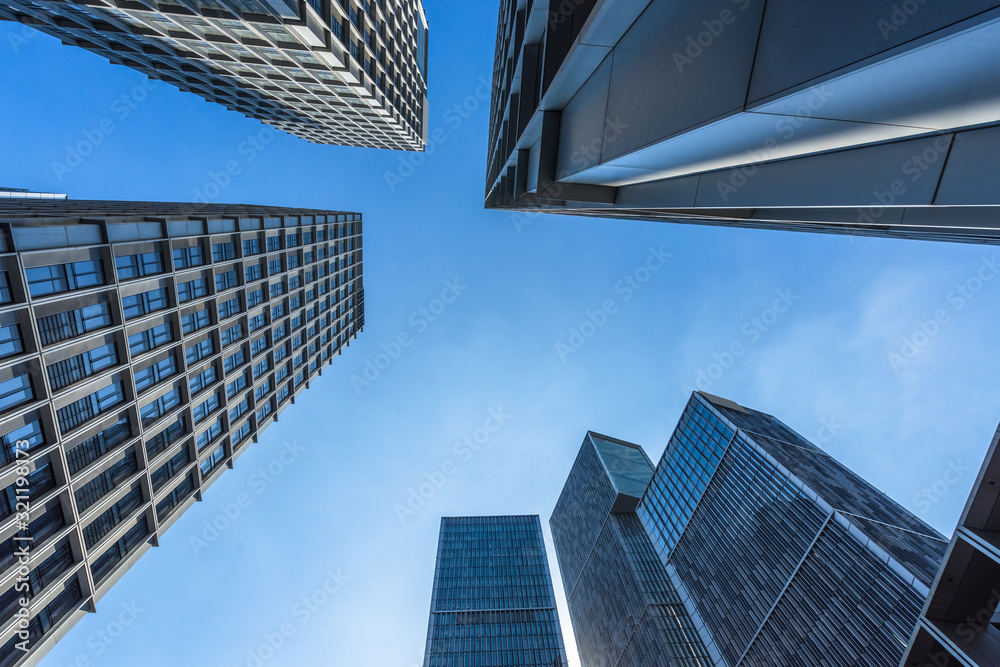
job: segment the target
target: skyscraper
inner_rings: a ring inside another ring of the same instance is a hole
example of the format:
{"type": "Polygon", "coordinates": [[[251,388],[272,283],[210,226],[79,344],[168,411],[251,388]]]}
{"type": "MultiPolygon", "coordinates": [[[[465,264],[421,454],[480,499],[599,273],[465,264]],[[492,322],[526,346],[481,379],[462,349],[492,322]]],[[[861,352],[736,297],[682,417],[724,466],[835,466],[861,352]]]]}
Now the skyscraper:
{"type": "Polygon", "coordinates": [[[427,137],[427,23],[420,0],[188,0],[116,2],[37,0],[12,0],[0,6],[0,18],[17,21],[43,31],[69,44],[81,46],[117,64],[129,66],[143,73],[312,142],[404,150],[423,150],[427,137]]]}
{"type": "Polygon", "coordinates": [[[496,41],[485,198],[487,208],[705,224],[1000,244],[1000,114],[995,95],[1000,85],[1000,23],[997,0],[946,3],[928,12],[924,3],[889,0],[698,0],[575,0],[544,2],[501,0],[496,41]]]}
{"type": "Polygon", "coordinates": [[[0,199],[0,507],[0,667],[36,661],[88,611],[150,546],[158,544],[164,533],[292,402],[364,325],[360,214],[253,206],[23,199],[0,199]]]}
{"type": "Polygon", "coordinates": [[[965,665],[980,667],[1000,667],[1000,619],[997,614],[1000,603],[1000,452],[1000,428],[994,437],[931,591],[900,667],[959,667],[965,665]]]}
{"type": "Polygon", "coordinates": [[[575,581],[569,603],[584,666],[670,664],[647,659],[622,663],[617,660],[640,650],[630,645],[641,636],[647,655],[677,655],[676,637],[684,636],[685,664],[736,667],[788,667],[817,664],[865,667],[897,667],[946,548],[945,538],[774,417],[698,391],[693,395],[653,474],[636,446],[589,434],[551,521],[563,581],[575,581]],[[651,632],[637,622],[640,605],[628,601],[635,588],[644,589],[647,608],[651,589],[677,603],[662,617],[674,623],[674,631],[651,632]],[[646,537],[660,569],[634,565],[643,561],[621,545],[630,540],[646,549],[646,537]],[[615,639],[589,648],[583,638],[610,632],[600,625],[610,625],[615,639]],[[580,562],[593,542],[593,555],[581,571],[580,562]],[[640,524],[643,530],[621,531],[623,522],[640,524]]]}
{"type": "Polygon", "coordinates": [[[551,517],[550,524],[580,654],[584,667],[709,667],[714,664],[640,521],[635,510],[652,477],[654,468],[640,447],[589,431],[551,517]]]}
{"type": "Polygon", "coordinates": [[[525,516],[449,517],[442,518],[435,572],[424,667],[463,667],[469,665],[481,667],[567,667],[566,654],[560,628],[539,517],[525,516]]]}

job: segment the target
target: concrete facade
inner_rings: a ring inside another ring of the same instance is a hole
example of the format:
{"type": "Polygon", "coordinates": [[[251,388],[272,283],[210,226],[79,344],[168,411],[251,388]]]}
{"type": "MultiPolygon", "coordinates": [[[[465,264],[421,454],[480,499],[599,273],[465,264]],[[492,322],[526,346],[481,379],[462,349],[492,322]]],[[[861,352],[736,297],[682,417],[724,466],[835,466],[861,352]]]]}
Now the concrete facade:
{"type": "Polygon", "coordinates": [[[0,666],[34,665],[110,588],[218,478],[281,415],[364,326],[360,214],[252,206],[25,199],[0,200],[0,495],[0,666]],[[26,636],[17,636],[20,616],[26,620],[26,636]]]}

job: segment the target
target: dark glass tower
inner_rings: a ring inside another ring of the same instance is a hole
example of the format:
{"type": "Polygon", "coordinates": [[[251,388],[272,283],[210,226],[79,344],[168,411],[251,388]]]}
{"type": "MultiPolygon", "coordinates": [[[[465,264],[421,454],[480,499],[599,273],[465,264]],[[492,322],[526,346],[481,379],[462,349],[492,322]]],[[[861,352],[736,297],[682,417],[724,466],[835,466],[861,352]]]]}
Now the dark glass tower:
{"type": "Polygon", "coordinates": [[[567,662],[545,550],[539,516],[444,517],[441,524],[424,667],[565,667],[567,662]]]}
{"type": "Polygon", "coordinates": [[[653,475],[653,466],[640,447],[589,431],[553,513],[550,523],[580,653],[585,667],[708,667],[714,665],[634,510],[653,475]]]}
{"type": "Polygon", "coordinates": [[[589,434],[551,521],[584,667],[632,664],[678,664],[674,662],[618,662],[633,651],[632,642],[653,640],[654,650],[669,655],[678,633],[639,633],[635,601],[627,605],[629,586],[642,590],[648,606],[653,586],[680,601],[670,609],[677,629],[693,628],[699,640],[687,643],[693,650],[679,664],[739,667],[788,667],[807,665],[894,667],[899,663],[948,543],[933,529],[773,417],[703,393],[693,394],[657,468],[650,474],[640,450],[623,457],[627,445],[589,434]],[[631,524],[630,506],[644,530],[633,539],[648,536],[662,574],[620,545],[629,543],[628,533],[619,526],[631,524]],[[616,554],[601,544],[613,535],[616,554]],[[615,641],[591,641],[604,634],[615,641]],[[644,491],[637,490],[643,479],[650,479],[644,491]]]}

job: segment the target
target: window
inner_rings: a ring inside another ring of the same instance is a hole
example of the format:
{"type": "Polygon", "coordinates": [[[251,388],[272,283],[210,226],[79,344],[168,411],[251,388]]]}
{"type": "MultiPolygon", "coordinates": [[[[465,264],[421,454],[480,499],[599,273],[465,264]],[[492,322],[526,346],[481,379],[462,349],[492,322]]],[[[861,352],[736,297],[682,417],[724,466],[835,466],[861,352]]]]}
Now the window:
{"type": "Polygon", "coordinates": [[[283,402],[289,397],[291,391],[289,386],[285,385],[279,390],[277,394],[276,399],[279,404],[283,402]]]}
{"type": "Polygon", "coordinates": [[[287,291],[284,281],[282,281],[277,283],[270,285],[270,294],[272,299],[280,296],[287,291]]]}
{"type": "Polygon", "coordinates": [[[249,408],[248,400],[245,396],[235,407],[231,408],[228,414],[230,425],[247,412],[249,408]]]}
{"type": "Polygon", "coordinates": [[[288,280],[288,285],[289,289],[293,289],[298,288],[301,284],[301,278],[297,275],[293,275],[288,280]]]}
{"type": "Polygon", "coordinates": [[[47,367],[48,377],[54,391],[78,382],[118,363],[117,346],[113,343],[105,345],[53,364],[47,367]]]}
{"type": "Polygon", "coordinates": [[[323,229],[319,229],[316,233],[316,240],[319,241],[325,241],[326,239],[326,231],[323,229]]]}
{"type": "Polygon", "coordinates": [[[253,357],[266,350],[268,346],[268,341],[266,333],[265,335],[251,343],[251,356],[253,357]]]}
{"type": "Polygon", "coordinates": [[[256,331],[266,325],[266,319],[264,313],[252,317],[249,321],[249,328],[250,332],[256,331]]]}
{"type": "MultiPolygon", "coordinates": [[[[298,309],[301,305],[301,295],[297,294],[290,298],[289,306],[291,310],[298,309]]],[[[298,326],[297,324],[292,326],[298,326]]]]}
{"type": "Polygon", "coordinates": [[[143,504],[141,485],[136,481],[131,491],[120,500],[83,529],[83,533],[87,549],[91,549],[106,535],[110,532],[123,520],[143,504]]]}
{"type": "Polygon", "coordinates": [[[112,491],[135,473],[138,469],[136,456],[134,450],[128,452],[123,458],[116,462],[108,469],[78,489],[74,494],[77,505],[78,511],[82,513],[112,491]]]}
{"type": "Polygon", "coordinates": [[[270,360],[266,358],[254,366],[253,371],[253,379],[256,380],[262,375],[270,369],[270,360]]]}
{"type": "Polygon", "coordinates": [[[140,414],[144,426],[154,423],[169,411],[181,404],[181,393],[179,388],[177,386],[164,395],[154,400],[140,409],[140,414]]]}
{"type": "Polygon", "coordinates": [[[281,258],[275,259],[268,262],[268,272],[270,276],[272,276],[282,272],[283,268],[283,264],[281,258]]]}
{"type": "Polygon", "coordinates": [[[274,340],[279,340],[284,337],[288,334],[287,327],[287,323],[282,323],[281,325],[275,328],[273,332],[273,336],[274,340]]]}
{"type": "Polygon", "coordinates": [[[258,289],[247,293],[247,299],[248,307],[253,307],[262,302],[264,298],[264,294],[262,289],[258,288],[258,289]]]}
{"type": "Polygon", "coordinates": [[[125,400],[124,386],[122,380],[117,380],[87,396],[76,401],[58,410],[57,417],[61,429],[64,435],[97,416],[124,402],[125,400]]]}
{"type": "Polygon", "coordinates": [[[299,234],[288,234],[286,238],[286,247],[296,247],[299,245],[299,241],[300,237],[299,234]]]}
{"type": "Polygon", "coordinates": [[[8,303],[13,301],[13,296],[11,291],[7,271],[0,271],[0,303],[8,303]]]}
{"type": "Polygon", "coordinates": [[[227,384],[226,390],[228,398],[233,398],[236,394],[247,386],[246,374],[240,376],[233,381],[227,384]]]}
{"type": "Polygon", "coordinates": [[[198,436],[196,440],[196,445],[199,452],[206,447],[220,435],[223,433],[222,418],[220,417],[205,431],[198,436]]]}
{"type": "Polygon", "coordinates": [[[167,295],[167,290],[163,288],[153,290],[135,295],[122,297],[122,304],[125,317],[126,320],[133,319],[169,307],[169,301],[167,295]]]}
{"type": "Polygon", "coordinates": [[[261,248],[260,240],[256,238],[255,239],[245,240],[243,242],[243,256],[250,256],[260,254],[261,248]]]}
{"type": "Polygon", "coordinates": [[[205,262],[204,254],[200,245],[186,248],[173,249],[173,253],[174,265],[175,269],[184,269],[203,265],[205,262]]]}
{"type": "Polygon", "coordinates": [[[192,378],[189,382],[189,392],[191,396],[194,396],[217,380],[217,373],[214,365],[192,378]]]}
{"type": "Polygon", "coordinates": [[[236,342],[244,336],[244,332],[242,323],[238,323],[221,332],[221,337],[222,345],[227,346],[234,342],[236,342]]]}
{"type": "Polygon", "coordinates": [[[292,342],[292,346],[294,350],[302,346],[304,341],[304,335],[300,333],[293,337],[292,342]]]}
{"type": "Polygon", "coordinates": [[[314,261],[314,254],[311,250],[305,252],[303,259],[304,263],[308,264],[314,261]]]}
{"type": "Polygon", "coordinates": [[[136,356],[148,351],[156,348],[173,340],[172,325],[168,322],[129,336],[128,341],[130,352],[132,356],[136,356]]]}
{"type": "Polygon", "coordinates": [[[199,297],[203,297],[208,294],[206,281],[202,278],[199,278],[182,283],[178,285],[178,302],[183,303],[199,297]]]}
{"type": "Polygon", "coordinates": [[[255,402],[260,402],[266,394],[267,395],[273,388],[273,382],[270,378],[266,382],[256,388],[254,394],[255,398],[255,402]]]}
{"type": "Polygon", "coordinates": [[[245,360],[245,355],[243,349],[239,349],[233,354],[228,357],[224,360],[224,368],[226,373],[229,373],[239,367],[245,360]]]}
{"type": "Polygon", "coordinates": [[[256,280],[262,279],[263,275],[263,271],[262,264],[258,263],[245,267],[245,282],[250,282],[256,280]]]}
{"type": "Polygon", "coordinates": [[[40,420],[35,420],[9,432],[0,439],[2,444],[5,461],[8,463],[14,462],[18,456],[18,449],[23,452],[29,452],[38,447],[44,445],[44,435],[40,420]],[[17,448],[17,441],[26,441],[27,445],[21,448],[17,448]]]}
{"type": "Polygon", "coordinates": [[[266,239],[266,246],[268,252],[273,252],[281,249],[281,241],[279,236],[268,236],[266,239]]]}
{"type": "Polygon", "coordinates": [[[186,348],[185,353],[185,358],[189,366],[209,356],[215,352],[215,348],[214,339],[209,338],[186,348]]]}
{"type": "Polygon", "coordinates": [[[214,394],[193,409],[193,420],[196,425],[213,413],[220,405],[220,401],[217,394],[214,394]]]}
{"type": "Polygon", "coordinates": [[[127,417],[123,418],[106,429],[69,450],[66,454],[69,471],[74,475],[128,439],[131,433],[127,417]]]}
{"type": "Polygon", "coordinates": [[[289,269],[296,268],[300,266],[300,256],[296,253],[292,253],[287,258],[287,265],[289,269]]]}
{"type": "MultiPolygon", "coordinates": [[[[111,546],[108,550],[95,560],[92,569],[95,583],[100,583],[114,570],[116,565],[129,555],[132,551],[146,540],[149,531],[146,516],[140,516],[135,526],[130,529],[125,535],[111,546]]],[[[80,588],[77,582],[76,589],[80,588]]]]}
{"type": "Polygon", "coordinates": [[[210,310],[208,306],[202,309],[193,313],[187,315],[182,318],[182,329],[185,334],[189,334],[212,324],[212,320],[210,310]]]}
{"type": "Polygon", "coordinates": [[[305,371],[301,371],[296,375],[294,379],[295,385],[297,387],[302,384],[305,380],[305,371]]]}
{"type": "Polygon", "coordinates": [[[215,275],[216,292],[219,292],[239,286],[238,285],[237,273],[236,270],[229,270],[229,271],[215,275]]]}
{"type": "Polygon", "coordinates": [[[162,522],[168,517],[174,508],[185,500],[194,489],[193,474],[187,476],[175,489],[165,496],[156,506],[157,519],[162,522]]]}
{"type": "Polygon", "coordinates": [[[213,259],[216,262],[228,260],[235,258],[235,252],[233,242],[216,243],[212,245],[213,259]]]}
{"type": "Polygon", "coordinates": [[[28,283],[29,292],[32,297],[38,297],[68,291],[83,289],[105,283],[101,260],[88,260],[79,262],[41,267],[29,268],[25,271],[28,283]]]}
{"type": "Polygon", "coordinates": [[[242,309],[240,304],[240,300],[238,296],[235,296],[224,303],[218,304],[220,320],[224,319],[239,313],[242,309]]]}
{"type": "Polygon", "coordinates": [[[275,363],[279,362],[287,356],[288,352],[288,347],[286,343],[274,349],[274,359],[275,363]]]}
{"type": "Polygon", "coordinates": [[[270,414],[272,410],[272,406],[271,401],[268,401],[256,411],[256,418],[258,425],[270,414]]]}
{"type": "Polygon", "coordinates": [[[184,414],[180,414],[176,421],[163,430],[147,440],[146,445],[147,459],[151,460],[164,451],[186,433],[186,422],[184,414]]]}
{"type": "Polygon", "coordinates": [[[16,376],[6,381],[0,382],[0,412],[7,411],[24,404],[34,399],[34,392],[30,379],[30,375],[16,376]]]}
{"type": "Polygon", "coordinates": [[[186,447],[151,474],[151,480],[154,492],[158,491],[176,474],[187,464],[191,461],[190,449],[186,447]]]}
{"type": "Polygon", "coordinates": [[[162,273],[165,270],[161,251],[116,257],[115,262],[119,280],[124,280],[162,273]]]}
{"type": "Polygon", "coordinates": [[[250,432],[250,424],[247,420],[240,428],[233,432],[232,437],[232,442],[234,446],[238,444],[244,440],[250,432]]]}
{"type": "Polygon", "coordinates": [[[9,325],[0,325],[0,359],[10,357],[18,354],[24,351],[19,324],[14,323],[9,325]]]}
{"type": "Polygon", "coordinates": [[[177,373],[178,372],[175,357],[171,354],[170,356],[151,365],[137,371],[134,376],[137,391],[142,391],[177,373]]]}
{"type": "Polygon", "coordinates": [[[276,382],[280,382],[288,376],[289,370],[287,364],[286,364],[277,369],[275,376],[276,382]]]}
{"type": "Polygon", "coordinates": [[[223,445],[220,445],[205,461],[201,463],[200,467],[203,477],[208,475],[217,468],[220,463],[224,460],[225,456],[223,445]]]}

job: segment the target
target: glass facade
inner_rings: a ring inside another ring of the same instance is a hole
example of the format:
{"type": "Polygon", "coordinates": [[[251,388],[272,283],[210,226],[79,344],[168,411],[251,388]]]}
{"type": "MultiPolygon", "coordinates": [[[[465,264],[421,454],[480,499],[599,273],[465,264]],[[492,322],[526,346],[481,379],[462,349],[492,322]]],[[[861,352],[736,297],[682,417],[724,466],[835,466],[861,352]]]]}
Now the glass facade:
{"type": "Polygon", "coordinates": [[[565,667],[567,663],[539,518],[535,516],[491,516],[487,517],[445,517],[441,524],[424,667],[505,667],[512,665],[527,667],[565,667]]]}
{"type": "Polygon", "coordinates": [[[713,664],[682,602],[634,509],[653,476],[653,466],[640,447],[588,432],[550,520],[550,524],[583,667],[708,667],[713,664]]]}
{"type": "Polygon", "coordinates": [[[947,542],[934,530],[771,415],[750,410],[726,400],[697,393],[690,400],[636,513],[694,616],[700,619],[700,636],[721,665],[742,666],[825,664],[891,667],[898,664],[947,542]]]}
{"type": "Polygon", "coordinates": [[[637,446],[588,432],[550,521],[583,667],[673,666],[788,667],[815,665],[895,667],[900,661],[948,543],[940,534],[774,417],[707,394],[693,394],[655,470],[637,446]]]}

